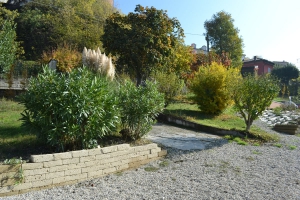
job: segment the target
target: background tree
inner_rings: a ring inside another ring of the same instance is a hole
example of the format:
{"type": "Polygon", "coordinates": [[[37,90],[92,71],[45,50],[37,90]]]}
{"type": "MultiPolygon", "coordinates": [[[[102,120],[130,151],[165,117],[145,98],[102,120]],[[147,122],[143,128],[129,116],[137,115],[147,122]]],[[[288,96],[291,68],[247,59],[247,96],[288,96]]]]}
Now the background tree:
{"type": "Polygon", "coordinates": [[[117,57],[117,70],[126,72],[135,76],[138,86],[149,76],[151,72],[158,68],[161,68],[166,62],[166,58],[172,54],[172,51],[176,45],[178,40],[182,39],[183,35],[183,31],[178,20],[169,18],[165,11],[157,9],[153,7],[149,8],[145,8],[140,5],[137,5],[134,11],[126,15],[122,15],[119,13],[114,13],[107,19],[102,38],[103,46],[107,52],[117,57]]]}
{"type": "MultiPolygon", "coordinates": [[[[288,64],[284,66],[276,64],[271,72],[271,74],[279,79],[281,83],[281,91],[282,95],[293,95],[291,96],[297,95],[297,87],[290,87],[290,86],[289,82],[293,79],[297,79],[299,76],[299,69],[294,65],[290,63],[288,63],[288,64]]],[[[297,85],[298,84],[294,85],[297,86],[297,85]]]]}
{"type": "Polygon", "coordinates": [[[243,39],[238,35],[239,31],[238,28],[235,28],[233,23],[234,21],[230,14],[223,11],[221,11],[213,15],[211,20],[205,21],[204,26],[206,30],[206,36],[208,39],[212,49],[220,56],[224,53],[229,53],[229,56],[232,61],[232,66],[240,68],[242,67],[243,39]]]}
{"type": "Polygon", "coordinates": [[[16,59],[22,52],[22,50],[19,45],[20,45],[16,40],[16,30],[15,32],[16,26],[14,20],[17,16],[17,12],[15,11],[10,11],[6,9],[0,4],[0,25],[1,23],[0,30],[0,73],[4,73],[8,72],[14,63],[16,59]]]}
{"type": "Polygon", "coordinates": [[[224,53],[224,52],[220,55],[216,54],[216,53],[212,51],[207,54],[201,53],[197,54],[193,54],[194,57],[193,62],[190,66],[190,70],[185,73],[184,76],[186,80],[190,80],[194,77],[196,72],[198,72],[200,66],[201,67],[211,65],[212,65],[213,62],[215,62],[222,65],[227,68],[231,65],[231,61],[228,55],[228,53],[224,53]]]}
{"type": "Polygon", "coordinates": [[[272,75],[276,77],[283,83],[287,85],[291,79],[297,79],[299,76],[299,69],[294,65],[290,63],[286,64],[288,65],[283,66],[276,64],[271,72],[272,75]]]}
{"type": "Polygon", "coordinates": [[[20,15],[18,19],[18,27],[17,31],[19,40],[24,42],[24,47],[27,59],[38,59],[43,52],[55,49],[60,44],[66,43],[74,47],[81,52],[86,45],[86,47],[95,49],[98,47],[102,48],[102,44],[99,37],[103,34],[103,28],[106,18],[116,10],[105,0],[74,0],[70,1],[56,0],[34,0],[29,2],[24,6],[22,7],[20,15]]]}
{"type": "Polygon", "coordinates": [[[190,71],[190,68],[194,61],[194,55],[192,52],[191,46],[187,46],[185,45],[183,40],[178,40],[175,45],[171,52],[170,56],[169,56],[165,58],[165,63],[159,71],[163,72],[164,73],[172,73],[176,74],[178,78],[183,78],[184,74],[188,71],[190,71]]]}
{"type": "Polygon", "coordinates": [[[235,105],[235,107],[242,116],[245,122],[246,126],[246,131],[249,132],[251,126],[254,120],[270,105],[272,101],[277,95],[279,91],[278,81],[277,81],[271,76],[266,75],[264,76],[258,76],[248,75],[242,80],[237,84],[235,86],[233,92],[233,98],[235,105]]]}

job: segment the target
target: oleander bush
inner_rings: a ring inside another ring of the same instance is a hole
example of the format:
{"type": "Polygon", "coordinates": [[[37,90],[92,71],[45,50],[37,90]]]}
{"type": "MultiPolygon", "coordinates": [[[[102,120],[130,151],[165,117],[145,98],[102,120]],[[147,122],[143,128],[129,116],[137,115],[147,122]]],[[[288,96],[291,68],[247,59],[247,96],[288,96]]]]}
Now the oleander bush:
{"type": "Polygon", "coordinates": [[[132,140],[137,140],[139,139],[151,130],[152,126],[155,122],[155,117],[163,110],[164,106],[164,94],[160,93],[157,88],[157,85],[149,81],[146,81],[145,86],[141,85],[137,87],[132,81],[125,80],[120,86],[119,95],[119,104],[121,116],[121,133],[124,138],[132,140]]]}
{"type": "Polygon", "coordinates": [[[114,91],[112,83],[107,78],[96,75],[88,70],[86,67],[75,69],[68,73],[57,73],[45,68],[42,73],[37,76],[37,78],[30,79],[27,92],[22,95],[20,99],[21,103],[26,107],[22,114],[22,119],[23,125],[32,129],[39,138],[46,141],[60,151],[91,148],[96,146],[98,140],[114,131],[119,121],[119,112],[116,95],[114,95],[114,91]]]}
{"type": "Polygon", "coordinates": [[[112,80],[114,79],[115,73],[115,68],[113,64],[112,63],[112,58],[105,55],[105,53],[101,54],[101,52],[99,48],[96,49],[98,50],[87,49],[85,46],[82,55],[82,61],[83,65],[87,66],[89,69],[96,73],[98,73],[104,75],[112,80]]]}

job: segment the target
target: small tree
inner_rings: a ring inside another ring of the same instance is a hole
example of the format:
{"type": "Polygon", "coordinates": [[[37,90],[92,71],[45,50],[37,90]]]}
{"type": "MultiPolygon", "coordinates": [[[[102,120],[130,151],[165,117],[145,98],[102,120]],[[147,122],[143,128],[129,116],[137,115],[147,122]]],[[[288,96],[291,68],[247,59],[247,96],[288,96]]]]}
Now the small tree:
{"type": "Polygon", "coordinates": [[[279,91],[278,81],[271,76],[267,75],[263,76],[258,76],[248,75],[241,81],[235,85],[233,92],[233,98],[235,105],[235,107],[242,116],[245,122],[246,126],[246,131],[248,132],[254,120],[270,105],[272,101],[277,95],[279,91]]]}
{"type": "Polygon", "coordinates": [[[19,44],[16,40],[16,25],[14,22],[15,17],[17,16],[17,12],[15,11],[10,11],[6,9],[0,5],[0,25],[1,23],[0,30],[0,72],[4,73],[9,72],[9,71],[11,67],[14,63],[19,53],[20,54],[21,52],[21,48],[20,50],[19,44]]]}

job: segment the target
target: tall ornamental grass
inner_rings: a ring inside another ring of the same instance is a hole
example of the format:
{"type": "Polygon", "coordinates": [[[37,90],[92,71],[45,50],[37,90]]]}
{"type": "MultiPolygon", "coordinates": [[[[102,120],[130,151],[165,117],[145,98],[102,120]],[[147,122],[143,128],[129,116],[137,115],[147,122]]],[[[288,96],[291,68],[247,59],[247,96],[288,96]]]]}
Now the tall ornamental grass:
{"type": "Polygon", "coordinates": [[[83,64],[93,71],[106,76],[107,77],[111,80],[113,80],[115,75],[115,68],[113,64],[112,65],[112,61],[111,57],[107,57],[104,52],[102,55],[99,47],[96,51],[91,49],[87,49],[85,46],[82,55],[82,60],[83,64]]]}

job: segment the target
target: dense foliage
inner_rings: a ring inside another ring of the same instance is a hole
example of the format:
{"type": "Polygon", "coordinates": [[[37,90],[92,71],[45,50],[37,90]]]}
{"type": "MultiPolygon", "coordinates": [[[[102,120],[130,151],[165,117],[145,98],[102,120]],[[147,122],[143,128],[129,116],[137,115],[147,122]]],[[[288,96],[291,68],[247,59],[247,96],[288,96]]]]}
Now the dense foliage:
{"type": "Polygon", "coordinates": [[[22,114],[22,120],[24,125],[32,129],[40,139],[47,141],[51,145],[62,151],[69,150],[90,148],[97,145],[97,140],[112,132],[119,120],[118,115],[117,99],[113,92],[112,88],[106,79],[93,74],[85,68],[76,69],[69,73],[63,74],[58,74],[50,70],[45,68],[43,73],[38,75],[38,77],[30,80],[27,92],[21,98],[21,102],[26,108],[22,114]]]}
{"type": "Polygon", "coordinates": [[[135,76],[138,86],[149,77],[150,73],[156,69],[164,65],[171,54],[173,49],[183,36],[183,31],[178,20],[169,18],[165,11],[156,9],[153,7],[149,8],[145,8],[140,5],[137,5],[133,13],[131,12],[127,15],[123,15],[119,13],[114,13],[106,20],[106,24],[104,28],[104,34],[102,37],[103,46],[107,53],[117,56],[117,70],[125,72],[135,76]]]}
{"type": "Polygon", "coordinates": [[[270,105],[272,101],[277,95],[279,91],[278,81],[271,76],[267,75],[261,76],[257,76],[249,75],[245,77],[239,83],[235,85],[233,92],[233,98],[235,105],[235,107],[239,112],[242,116],[245,122],[246,126],[246,131],[249,131],[252,124],[255,119],[270,105]]]}
{"type": "Polygon", "coordinates": [[[66,43],[77,48],[74,50],[81,51],[85,46],[90,48],[103,47],[100,38],[103,33],[103,27],[105,23],[105,19],[116,10],[109,4],[107,0],[74,0],[70,1],[58,0],[33,0],[28,2],[23,6],[21,7],[20,14],[17,21],[18,25],[17,30],[18,40],[23,41],[23,46],[26,54],[25,55],[27,59],[34,60],[39,59],[43,51],[50,51],[56,48],[60,44],[66,43]]]}
{"type": "Polygon", "coordinates": [[[240,75],[239,71],[234,68],[227,69],[222,65],[214,62],[210,65],[201,67],[194,77],[191,81],[190,85],[190,89],[194,94],[193,100],[198,106],[201,111],[205,113],[216,114],[220,113],[230,105],[232,104],[232,99],[231,92],[232,86],[236,84],[240,75]]]}
{"type": "Polygon", "coordinates": [[[195,59],[195,55],[193,54],[191,46],[187,46],[182,43],[184,42],[178,40],[175,45],[171,52],[170,56],[164,58],[165,62],[160,68],[156,69],[156,72],[166,73],[167,74],[172,73],[179,77],[184,78],[186,74],[190,71],[191,66],[193,63],[195,59]]]}
{"type": "Polygon", "coordinates": [[[158,91],[164,94],[165,106],[166,106],[171,103],[174,99],[174,97],[175,97],[181,93],[184,86],[184,81],[178,77],[175,73],[171,73],[157,72],[152,77],[155,81],[156,82],[158,87],[158,91]]]}
{"type": "Polygon", "coordinates": [[[202,53],[194,54],[194,60],[191,66],[190,65],[190,69],[185,75],[184,73],[184,78],[188,80],[188,79],[192,79],[197,71],[198,71],[200,67],[211,65],[214,62],[221,64],[225,67],[228,68],[231,66],[231,61],[229,57],[228,53],[223,52],[221,55],[216,54],[216,52],[212,51],[211,51],[206,54],[202,53]]]}
{"type": "Polygon", "coordinates": [[[223,11],[220,11],[212,16],[212,20],[205,21],[204,26],[206,30],[206,37],[211,45],[211,47],[218,55],[222,55],[222,53],[229,53],[229,56],[232,62],[231,64],[233,67],[242,68],[243,39],[238,35],[239,31],[238,28],[235,28],[233,23],[234,21],[230,14],[223,11]]]}
{"type": "Polygon", "coordinates": [[[294,65],[290,63],[286,64],[288,65],[283,66],[279,65],[275,65],[272,71],[271,72],[272,75],[278,78],[281,82],[287,85],[291,79],[297,79],[299,76],[299,69],[294,65]]]}
{"type": "Polygon", "coordinates": [[[164,98],[163,94],[158,92],[157,87],[154,83],[147,81],[145,86],[136,86],[133,82],[129,81],[125,81],[120,87],[119,94],[119,105],[121,113],[121,126],[122,130],[121,133],[125,138],[130,139],[137,140],[143,136],[151,130],[152,126],[155,122],[155,117],[163,110],[164,106],[164,98]]]}
{"type": "Polygon", "coordinates": [[[62,45],[57,45],[59,46],[55,49],[51,51],[45,52],[43,52],[42,57],[42,63],[44,64],[48,64],[51,59],[55,59],[57,62],[56,67],[58,72],[69,72],[74,68],[81,66],[82,66],[82,56],[80,52],[79,52],[74,48],[65,43],[62,45]]]}

